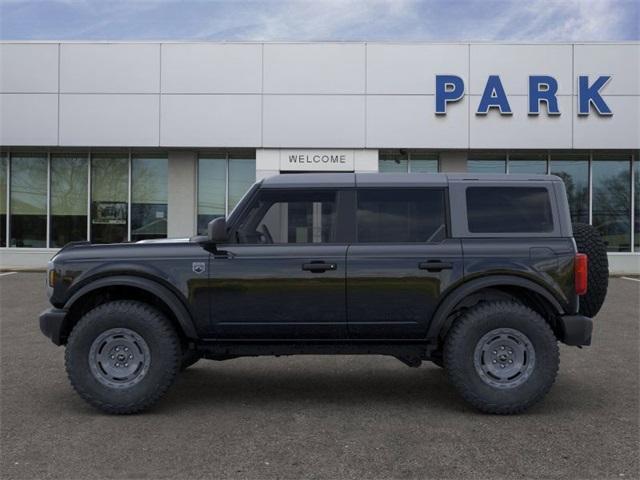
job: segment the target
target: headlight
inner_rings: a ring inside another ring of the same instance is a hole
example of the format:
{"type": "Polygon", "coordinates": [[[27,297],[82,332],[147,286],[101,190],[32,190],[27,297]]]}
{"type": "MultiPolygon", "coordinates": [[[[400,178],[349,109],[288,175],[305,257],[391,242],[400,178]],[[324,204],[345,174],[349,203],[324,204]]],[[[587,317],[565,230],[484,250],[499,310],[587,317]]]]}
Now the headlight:
{"type": "Polygon", "coordinates": [[[58,277],[57,273],[55,269],[50,269],[48,272],[48,286],[52,288],[53,288],[56,282],[58,277]]]}

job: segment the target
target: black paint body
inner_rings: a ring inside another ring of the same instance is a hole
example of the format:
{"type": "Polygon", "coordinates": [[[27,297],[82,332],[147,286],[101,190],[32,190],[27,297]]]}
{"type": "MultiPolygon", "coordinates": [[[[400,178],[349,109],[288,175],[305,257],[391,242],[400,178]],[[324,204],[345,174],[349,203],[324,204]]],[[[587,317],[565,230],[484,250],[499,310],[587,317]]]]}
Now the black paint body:
{"type": "MultiPolygon", "coordinates": [[[[520,286],[544,298],[556,320],[577,314],[578,298],[574,292],[574,258],[576,250],[571,231],[566,198],[559,178],[550,176],[479,177],[483,181],[533,182],[548,185],[553,197],[556,228],[549,236],[504,236],[488,238],[461,232],[456,223],[461,218],[459,192],[462,185],[478,182],[477,177],[415,174],[407,175],[314,174],[310,175],[283,175],[257,183],[228,218],[229,239],[260,189],[335,189],[341,192],[338,196],[338,237],[336,243],[300,244],[243,244],[232,241],[215,245],[202,236],[187,241],[102,245],[79,244],[66,246],[49,264],[59,274],[49,296],[59,318],[100,281],[100,288],[121,284],[130,289],[154,284],[155,294],[165,296],[170,310],[183,309],[176,316],[185,336],[200,343],[273,345],[272,353],[312,353],[300,344],[332,344],[336,353],[349,350],[344,345],[403,343],[435,345],[455,304],[481,288],[520,286]],[[357,191],[362,188],[407,188],[442,188],[447,196],[447,231],[443,239],[432,243],[358,244],[354,226],[357,191]],[[302,265],[321,261],[333,267],[322,272],[305,270],[302,265]],[[285,343],[293,346],[277,349],[274,345],[285,343]],[[128,284],[122,278],[137,279],[128,284]]],[[[56,343],[64,343],[72,320],[67,319],[67,324],[59,327],[56,343]]]]}

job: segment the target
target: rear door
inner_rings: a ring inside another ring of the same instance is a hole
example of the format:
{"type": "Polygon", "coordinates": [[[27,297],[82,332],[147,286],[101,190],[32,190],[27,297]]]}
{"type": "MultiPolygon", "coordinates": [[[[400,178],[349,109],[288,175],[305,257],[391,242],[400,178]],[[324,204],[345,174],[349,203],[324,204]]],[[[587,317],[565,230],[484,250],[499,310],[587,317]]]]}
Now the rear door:
{"type": "Polygon", "coordinates": [[[349,248],[347,254],[347,315],[349,333],[352,338],[424,338],[431,318],[443,292],[463,278],[463,260],[460,240],[448,238],[446,188],[357,188],[355,241],[349,248]]]}

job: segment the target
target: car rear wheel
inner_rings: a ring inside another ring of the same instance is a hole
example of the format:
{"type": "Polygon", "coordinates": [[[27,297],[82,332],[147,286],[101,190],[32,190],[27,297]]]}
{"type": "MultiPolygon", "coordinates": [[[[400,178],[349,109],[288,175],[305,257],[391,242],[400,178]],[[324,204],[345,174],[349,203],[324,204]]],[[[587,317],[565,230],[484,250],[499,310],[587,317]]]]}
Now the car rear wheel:
{"type": "Polygon", "coordinates": [[[446,338],[444,348],[444,365],[450,382],[468,403],[483,412],[499,414],[512,414],[522,412],[542,399],[554,383],[559,364],[559,352],[556,338],[546,321],[538,314],[522,304],[512,301],[487,302],[473,307],[453,325],[446,338]]]}
{"type": "Polygon", "coordinates": [[[159,311],[145,303],[127,300],[110,302],[100,305],[83,316],[75,326],[70,334],[65,353],[66,370],[72,386],[82,398],[90,404],[108,413],[121,414],[135,413],[147,409],[164,395],[173,382],[179,369],[182,357],[178,335],[169,320],[159,311]]]}

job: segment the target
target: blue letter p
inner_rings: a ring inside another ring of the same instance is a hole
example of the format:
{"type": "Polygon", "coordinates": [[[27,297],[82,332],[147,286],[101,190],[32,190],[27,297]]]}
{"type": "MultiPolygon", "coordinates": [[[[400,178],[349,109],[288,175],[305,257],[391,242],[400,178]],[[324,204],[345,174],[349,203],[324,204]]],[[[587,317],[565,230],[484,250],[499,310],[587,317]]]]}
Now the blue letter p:
{"type": "Polygon", "coordinates": [[[436,107],[436,115],[446,115],[446,105],[450,102],[455,102],[461,99],[464,94],[464,83],[462,78],[454,75],[436,75],[436,91],[435,95],[436,107]]]}

